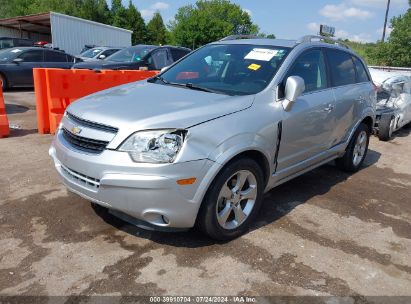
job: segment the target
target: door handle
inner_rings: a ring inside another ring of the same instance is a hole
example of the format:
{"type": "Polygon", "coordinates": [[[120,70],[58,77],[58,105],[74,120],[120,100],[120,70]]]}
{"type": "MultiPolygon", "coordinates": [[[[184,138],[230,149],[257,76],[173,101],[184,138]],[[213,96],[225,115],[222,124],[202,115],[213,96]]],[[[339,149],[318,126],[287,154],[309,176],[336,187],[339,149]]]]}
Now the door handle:
{"type": "Polygon", "coordinates": [[[335,105],[330,104],[322,110],[325,112],[331,113],[329,112],[333,111],[334,107],[334,106],[335,105]]]}

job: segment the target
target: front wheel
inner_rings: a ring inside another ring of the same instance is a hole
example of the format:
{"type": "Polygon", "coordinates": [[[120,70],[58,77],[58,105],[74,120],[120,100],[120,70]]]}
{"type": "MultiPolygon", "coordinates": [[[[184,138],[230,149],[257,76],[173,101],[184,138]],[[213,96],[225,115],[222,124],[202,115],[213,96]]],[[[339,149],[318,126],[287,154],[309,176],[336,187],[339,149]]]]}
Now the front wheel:
{"type": "Polygon", "coordinates": [[[393,131],[395,122],[394,117],[390,116],[382,116],[378,124],[378,138],[382,141],[389,141],[392,136],[393,131]]]}
{"type": "Polygon", "coordinates": [[[198,224],[200,229],[211,238],[218,240],[229,240],[237,237],[246,232],[257,214],[261,204],[264,187],[264,180],[263,173],[260,167],[254,160],[247,158],[242,158],[229,163],[217,176],[211,185],[203,201],[198,217],[198,224]]]}
{"type": "Polygon", "coordinates": [[[344,155],[340,158],[336,159],[336,163],[339,168],[344,171],[351,172],[355,172],[359,170],[364,161],[367,154],[370,136],[370,131],[367,125],[363,123],[361,123],[355,132],[348,145],[344,155]]]}

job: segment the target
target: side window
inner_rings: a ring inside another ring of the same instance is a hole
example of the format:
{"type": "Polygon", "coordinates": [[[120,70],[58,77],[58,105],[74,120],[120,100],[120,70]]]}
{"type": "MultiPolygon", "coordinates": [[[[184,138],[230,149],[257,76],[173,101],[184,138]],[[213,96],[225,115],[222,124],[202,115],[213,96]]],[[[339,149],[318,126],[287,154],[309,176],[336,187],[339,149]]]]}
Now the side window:
{"type": "Polygon", "coordinates": [[[172,62],[169,58],[169,57],[168,53],[166,49],[161,49],[152,53],[151,58],[152,56],[152,62],[154,69],[160,70],[161,69],[171,64],[172,62]]]}
{"type": "Polygon", "coordinates": [[[105,56],[107,57],[113,54],[119,50],[116,49],[112,49],[104,51],[100,54],[105,56]]]}
{"type": "Polygon", "coordinates": [[[32,50],[23,53],[17,57],[23,59],[23,62],[43,62],[43,50],[32,50]]]}
{"type": "Polygon", "coordinates": [[[45,61],[48,62],[67,62],[67,57],[65,53],[56,52],[50,51],[46,51],[45,61]]]}
{"type": "Polygon", "coordinates": [[[314,49],[306,52],[299,56],[293,65],[291,69],[287,74],[287,77],[292,76],[299,76],[304,79],[305,83],[305,92],[310,92],[327,88],[327,81],[326,66],[324,56],[322,51],[318,49],[314,49]]]}
{"type": "Polygon", "coordinates": [[[351,55],[345,52],[336,50],[327,50],[327,54],[328,56],[332,82],[333,86],[340,86],[352,84],[356,83],[356,77],[354,65],[351,55]]]}
{"type": "Polygon", "coordinates": [[[365,69],[363,63],[358,59],[359,58],[353,57],[354,64],[357,72],[357,82],[361,83],[362,82],[369,82],[370,80],[368,75],[365,69]]]}
{"type": "Polygon", "coordinates": [[[189,51],[180,49],[176,49],[172,48],[170,50],[174,61],[176,61],[180,59],[189,53],[189,51]]]}

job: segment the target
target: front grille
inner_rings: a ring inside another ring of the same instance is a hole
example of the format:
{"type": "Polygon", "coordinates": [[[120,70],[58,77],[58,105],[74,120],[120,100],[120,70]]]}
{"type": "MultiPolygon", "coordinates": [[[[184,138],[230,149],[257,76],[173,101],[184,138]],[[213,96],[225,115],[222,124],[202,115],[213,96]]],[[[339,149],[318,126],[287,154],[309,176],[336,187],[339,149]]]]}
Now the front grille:
{"type": "Polygon", "coordinates": [[[72,121],[81,126],[88,127],[92,129],[100,130],[112,133],[116,133],[118,132],[118,128],[113,127],[102,124],[89,121],[78,117],[68,112],[66,112],[67,117],[72,121]]]}
{"type": "Polygon", "coordinates": [[[100,184],[100,180],[95,178],[91,177],[85,175],[70,169],[62,165],[60,166],[67,177],[73,180],[81,183],[87,186],[95,188],[99,188],[100,184]]]}
{"type": "Polygon", "coordinates": [[[107,141],[97,140],[79,136],[73,134],[64,128],[62,130],[62,134],[65,140],[73,146],[78,149],[91,153],[100,153],[105,149],[109,142],[107,141]]]}

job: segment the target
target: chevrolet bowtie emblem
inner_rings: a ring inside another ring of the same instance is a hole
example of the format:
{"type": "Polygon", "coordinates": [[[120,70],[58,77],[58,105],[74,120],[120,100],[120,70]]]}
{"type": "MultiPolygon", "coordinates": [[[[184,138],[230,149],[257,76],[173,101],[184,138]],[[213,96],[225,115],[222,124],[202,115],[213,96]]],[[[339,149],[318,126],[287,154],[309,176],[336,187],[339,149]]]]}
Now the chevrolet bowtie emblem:
{"type": "Polygon", "coordinates": [[[72,127],[71,130],[72,133],[78,135],[76,134],[80,134],[82,130],[81,128],[77,127],[72,127]]]}

